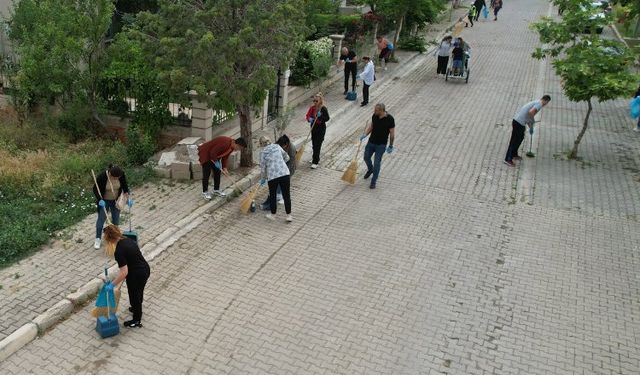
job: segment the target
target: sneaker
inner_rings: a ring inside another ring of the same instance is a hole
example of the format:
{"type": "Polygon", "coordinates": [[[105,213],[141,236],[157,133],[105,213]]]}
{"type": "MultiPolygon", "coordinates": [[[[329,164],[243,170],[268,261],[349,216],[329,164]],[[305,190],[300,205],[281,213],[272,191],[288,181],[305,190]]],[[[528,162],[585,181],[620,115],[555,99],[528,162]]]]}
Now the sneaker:
{"type": "Polygon", "coordinates": [[[348,91],[346,89],[343,93],[343,95],[347,95],[348,91]]]}
{"type": "Polygon", "coordinates": [[[522,159],[522,157],[520,156],[514,156],[513,159],[516,160],[521,161],[522,159]]]}
{"type": "Polygon", "coordinates": [[[633,131],[638,132],[640,131],[640,128],[637,127],[633,129],[633,131]]]}
{"type": "Polygon", "coordinates": [[[100,238],[96,238],[94,244],[94,249],[98,250],[99,248],[100,250],[101,244],[101,240],[100,238]]]}
{"type": "Polygon", "coordinates": [[[288,222],[292,222],[293,220],[292,215],[290,214],[288,214],[286,218],[287,223],[288,222]]]}
{"type": "Polygon", "coordinates": [[[369,103],[362,102],[361,105],[361,107],[363,107],[367,105],[369,103]]]}
{"type": "Polygon", "coordinates": [[[280,198],[282,199],[279,199],[277,203],[281,205],[284,205],[285,204],[284,199],[280,198]]]}
{"type": "Polygon", "coordinates": [[[505,164],[511,167],[515,167],[515,163],[512,161],[505,160],[504,162],[503,160],[504,164],[505,164]]]}
{"type": "Polygon", "coordinates": [[[369,189],[375,189],[376,188],[376,184],[372,182],[369,187],[371,188],[369,189]]]}
{"type": "Polygon", "coordinates": [[[318,165],[319,164],[314,164],[316,163],[312,164],[311,165],[311,169],[317,169],[318,165]]]}
{"type": "Polygon", "coordinates": [[[386,71],[387,71],[387,67],[385,66],[383,70],[386,71]]]}
{"type": "Polygon", "coordinates": [[[202,197],[206,200],[211,200],[212,198],[212,197],[211,193],[207,192],[203,192],[202,195],[202,197]]]}
{"type": "Polygon", "coordinates": [[[275,220],[274,219],[273,215],[271,213],[267,213],[265,216],[265,218],[271,221],[275,220]]]}
{"type": "Polygon", "coordinates": [[[213,190],[212,194],[222,197],[226,197],[224,196],[228,195],[221,190],[213,190]]]}
{"type": "Polygon", "coordinates": [[[123,325],[128,328],[142,328],[143,326],[140,321],[138,321],[134,320],[124,321],[123,325]]]}
{"type": "Polygon", "coordinates": [[[368,179],[372,174],[372,173],[373,172],[368,170],[364,175],[364,179],[368,179]]]}

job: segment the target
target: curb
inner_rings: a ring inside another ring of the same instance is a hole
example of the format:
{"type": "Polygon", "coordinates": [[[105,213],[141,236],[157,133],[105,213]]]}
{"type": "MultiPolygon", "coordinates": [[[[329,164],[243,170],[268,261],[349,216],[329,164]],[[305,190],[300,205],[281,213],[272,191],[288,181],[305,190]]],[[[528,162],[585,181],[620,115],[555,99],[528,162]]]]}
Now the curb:
{"type": "MultiPolygon", "coordinates": [[[[92,279],[76,291],[68,295],[46,311],[16,330],[0,342],[0,363],[52,327],[68,318],[76,309],[81,307],[96,296],[105,281],[113,279],[119,267],[115,264],[108,269],[106,279],[103,273],[92,279]]],[[[235,190],[240,189],[243,193],[260,180],[260,167],[254,167],[246,175],[224,191],[227,195],[225,199],[216,199],[198,208],[168,228],[151,241],[146,243],[141,250],[147,261],[151,261],[159,256],[168,248],[203,222],[208,215],[225,204],[237,198],[234,194],[235,190]]],[[[419,56],[431,53],[438,47],[434,46],[423,53],[417,52],[407,57],[403,64],[407,64],[419,56]]],[[[302,138],[292,142],[297,149],[306,141],[302,138]]],[[[436,39],[440,39],[449,32],[447,28],[437,35],[436,39]]],[[[336,114],[346,111],[346,106],[337,111],[336,114]]]]}

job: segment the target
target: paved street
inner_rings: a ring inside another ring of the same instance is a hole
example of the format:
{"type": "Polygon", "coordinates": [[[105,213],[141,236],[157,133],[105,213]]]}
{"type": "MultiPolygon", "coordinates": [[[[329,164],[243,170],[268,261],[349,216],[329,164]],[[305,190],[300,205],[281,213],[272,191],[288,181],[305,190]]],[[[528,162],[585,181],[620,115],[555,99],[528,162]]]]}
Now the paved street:
{"type": "Polygon", "coordinates": [[[339,176],[354,154],[356,138],[373,110],[332,98],[329,109],[335,113],[328,130],[329,141],[318,171],[302,167],[293,179],[293,223],[285,225],[282,211],[273,223],[259,214],[239,215],[237,200],[208,215],[203,223],[156,259],[145,295],[143,329],[123,331],[119,336],[104,340],[97,338],[89,305],[0,364],[0,374],[110,374],[140,373],[182,374],[637,374],[640,370],[639,242],[640,184],[639,139],[627,114],[626,100],[595,104],[591,127],[583,141],[578,162],[563,159],[578,132],[585,106],[566,100],[549,64],[529,58],[539,39],[527,28],[530,21],[549,12],[548,3],[541,0],[512,0],[502,11],[498,22],[482,20],[462,33],[473,49],[470,82],[446,82],[435,74],[435,57],[425,54],[381,74],[372,91],[372,102],[383,101],[397,122],[397,153],[386,155],[376,191],[361,180],[354,186],[344,185],[339,176]],[[535,159],[524,159],[515,169],[502,165],[515,109],[545,92],[553,99],[543,111],[534,142],[535,159]]]}

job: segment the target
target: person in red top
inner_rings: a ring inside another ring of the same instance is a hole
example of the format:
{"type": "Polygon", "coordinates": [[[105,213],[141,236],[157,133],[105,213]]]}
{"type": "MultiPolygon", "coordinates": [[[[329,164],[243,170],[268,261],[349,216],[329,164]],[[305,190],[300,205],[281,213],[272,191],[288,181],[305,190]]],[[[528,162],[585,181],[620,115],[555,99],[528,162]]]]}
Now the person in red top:
{"type": "Polygon", "coordinates": [[[247,147],[246,141],[242,138],[233,139],[225,136],[220,136],[200,145],[198,149],[199,161],[202,166],[202,185],[203,191],[202,195],[204,199],[209,200],[212,198],[212,193],[221,196],[225,195],[220,189],[220,184],[221,172],[228,176],[227,168],[229,155],[236,150],[242,149],[247,147]],[[212,172],[214,177],[214,189],[211,194],[208,190],[209,178],[212,172]]]}
{"type": "Polygon", "coordinates": [[[313,103],[308,110],[306,115],[306,119],[309,123],[311,127],[311,135],[313,152],[311,168],[316,169],[319,163],[321,147],[326,133],[326,124],[330,119],[329,113],[324,103],[323,94],[319,93],[313,97],[313,103]]]}

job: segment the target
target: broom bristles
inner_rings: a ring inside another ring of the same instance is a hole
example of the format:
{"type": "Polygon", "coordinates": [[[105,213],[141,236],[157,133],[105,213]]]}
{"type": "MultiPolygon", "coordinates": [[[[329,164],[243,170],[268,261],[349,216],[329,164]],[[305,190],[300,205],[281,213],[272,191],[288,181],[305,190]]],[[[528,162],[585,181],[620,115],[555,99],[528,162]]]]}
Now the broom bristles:
{"type": "Polygon", "coordinates": [[[260,185],[257,185],[254,189],[250,191],[247,195],[242,201],[240,205],[240,210],[243,214],[247,214],[249,210],[257,192],[260,185]]]}
{"type": "Polygon", "coordinates": [[[296,166],[300,162],[304,152],[305,144],[304,142],[297,151],[295,157],[296,166]]]}
{"type": "Polygon", "coordinates": [[[356,159],[355,161],[354,159],[347,168],[343,174],[342,179],[344,181],[350,184],[355,184],[357,175],[357,168],[358,168],[356,159]]]}

